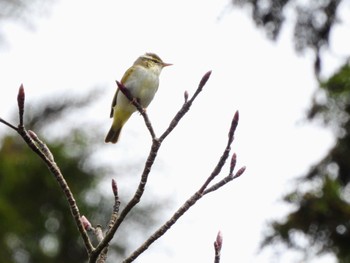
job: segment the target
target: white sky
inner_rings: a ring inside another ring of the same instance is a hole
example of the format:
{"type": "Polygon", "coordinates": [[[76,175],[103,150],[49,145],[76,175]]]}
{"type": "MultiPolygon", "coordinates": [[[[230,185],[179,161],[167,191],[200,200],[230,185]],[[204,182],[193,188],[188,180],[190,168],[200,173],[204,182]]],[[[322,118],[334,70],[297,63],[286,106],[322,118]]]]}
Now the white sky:
{"type": "MultiPolygon", "coordinates": [[[[19,85],[23,82],[28,102],[61,91],[79,93],[97,86],[102,87],[105,93],[94,110],[86,114],[86,121],[93,119],[107,131],[111,123],[109,116],[109,107],[115,88],[114,79],[120,79],[123,73],[139,55],[149,51],[157,53],[163,60],[175,64],[162,72],[160,88],[148,111],[158,136],[162,132],[183,102],[183,93],[186,89],[192,94],[204,73],[213,69],[212,76],[190,112],[164,144],[149,183],[154,195],[175,199],[173,204],[178,206],[198,188],[214,167],[224,148],[231,119],[236,110],[240,110],[240,120],[233,147],[238,156],[238,166],[247,165],[246,173],[240,178],[219,191],[203,199],[178,222],[166,235],[136,262],[213,262],[213,243],[218,230],[222,230],[224,238],[222,262],[273,262],[271,253],[255,254],[268,220],[282,216],[289,210],[279,202],[284,192],[293,189],[292,179],[305,173],[310,165],[320,159],[331,145],[332,139],[330,132],[302,121],[312,95],[317,86],[313,76],[311,55],[297,56],[293,49],[291,38],[292,30],[287,26],[277,43],[269,42],[242,10],[230,12],[228,0],[215,1],[168,1],[152,0],[146,1],[78,0],[74,1],[60,0],[53,6],[51,15],[37,21],[37,31],[31,32],[9,22],[5,28],[10,45],[0,53],[1,90],[0,103],[0,114],[5,120],[16,105],[16,97],[19,85]]],[[[118,145],[104,145],[102,137],[101,144],[105,148],[104,154],[100,154],[97,162],[115,161],[116,165],[135,159],[142,159],[147,155],[150,138],[141,119],[136,113],[126,125],[118,145]]],[[[337,55],[345,53],[349,44],[345,40],[331,44],[337,55]]],[[[129,181],[119,187],[137,184],[138,174],[132,174],[129,181]]],[[[280,258],[284,262],[298,262],[293,258],[287,256],[280,258]]],[[[336,61],[334,57],[328,56],[333,66],[336,61]]],[[[0,126],[0,133],[8,130],[0,126]]],[[[169,216],[174,210],[175,206],[169,209],[169,216]]]]}

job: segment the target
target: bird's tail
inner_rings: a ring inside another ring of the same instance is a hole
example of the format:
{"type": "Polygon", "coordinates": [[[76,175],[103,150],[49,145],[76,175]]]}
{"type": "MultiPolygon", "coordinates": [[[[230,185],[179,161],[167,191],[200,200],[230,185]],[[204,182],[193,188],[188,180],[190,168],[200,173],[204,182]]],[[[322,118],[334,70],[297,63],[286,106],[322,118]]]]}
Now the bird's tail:
{"type": "Polygon", "coordinates": [[[107,134],[106,139],[105,137],[105,141],[106,143],[110,142],[113,143],[117,143],[117,141],[118,141],[122,126],[121,126],[116,129],[116,128],[112,126],[107,134]]]}
{"type": "Polygon", "coordinates": [[[123,126],[127,120],[128,120],[131,115],[131,113],[121,112],[117,112],[119,113],[115,114],[113,123],[105,139],[106,144],[107,143],[109,142],[113,143],[117,143],[123,126]]]}

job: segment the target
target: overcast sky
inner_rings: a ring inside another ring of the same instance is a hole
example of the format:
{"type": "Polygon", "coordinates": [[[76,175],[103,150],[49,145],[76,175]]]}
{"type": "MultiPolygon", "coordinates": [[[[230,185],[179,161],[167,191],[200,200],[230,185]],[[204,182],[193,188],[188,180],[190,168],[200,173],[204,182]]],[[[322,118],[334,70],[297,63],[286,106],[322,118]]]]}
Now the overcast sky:
{"type": "MultiPolygon", "coordinates": [[[[109,118],[109,107],[116,88],[115,83],[138,56],[146,52],[156,52],[164,61],[175,64],[163,70],[159,91],[147,110],[158,135],[164,130],[182,103],[185,89],[192,95],[204,73],[212,69],[212,76],[190,112],[164,144],[149,183],[153,195],[173,199],[168,215],[198,188],[214,167],[225,146],[229,126],[234,112],[239,109],[240,120],[232,150],[238,154],[238,166],[248,166],[244,176],[202,200],[191,210],[158,242],[136,262],[213,262],[213,243],[218,230],[222,230],[224,238],[222,262],[273,262],[271,250],[261,254],[256,254],[267,220],[281,217],[290,209],[279,202],[282,195],[294,187],[292,179],[304,174],[310,165],[317,162],[327,151],[333,142],[331,132],[305,122],[304,115],[317,86],[312,69],[313,58],[311,53],[296,55],[292,43],[292,27],[287,24],[276,44],[267,40],[262,31],[257,30],[246,13],[241,10],[232,10],[227,0],[213,1],[167,1],[153,0],[113,1],[59,0],[53,5],[50,14],[36,21],[36,31],[29,31],[13,23],[7,23],[4,27],[8,41],[7,47],[1,50],[0,57],[1,86],[0,107],[1,116],[6,119],[16,105],[16,97],[19,85],[23,82],[26,93],[26,100],[32,102],[45,96],[55,94],[59,91],[81,94],[99,86],[104,96],[96,103],[94,110],[81,117],[85,121],[95,121],[107,132],[111,122],[109,118]]],[[[118,145],[105,145],[101,137],[102,153],[95,162],[115,161],[115,165],[144,159],[149,150],[150,138],[141,117],[135,114],[125,126],[118,145]]],[[[337,66],[337,57],[350,45],[345,40],[330,45],[336,52],[326,56],[329,62],[325,72],[330,72],[337,66]]],[[[120,188],[136,184],[139,174],[131,174],[129,183],[124,181],[120,188]]],[[[287,254],[275,262],[298,262],[287,254]]],[[[0,134],[9,130],[0,125],[0,134]]],[[[228,167],[221,176],[226,176],[228,167]]]]}

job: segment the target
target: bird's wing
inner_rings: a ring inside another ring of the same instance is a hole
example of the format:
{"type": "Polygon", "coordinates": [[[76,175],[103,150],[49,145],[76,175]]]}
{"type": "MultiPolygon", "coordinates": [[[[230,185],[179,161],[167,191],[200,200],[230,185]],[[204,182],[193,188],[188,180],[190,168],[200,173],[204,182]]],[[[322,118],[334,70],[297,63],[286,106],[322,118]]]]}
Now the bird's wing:
{"type": "Polygon", "coordinates": [[[119,90],[119,87],[116,91],[112,101],[110,116],[110,118],[112,118],[114,113],[114,106],[115,106],[117,102],[117,98],[119,90]]]}
{"type": "MultiPolygon", "coordinates": [[[[130,67],[124,74],[121,80],[121,83],[124,85],[126,85],[126,83],[131,73],[132,74],[134,70],[134,67],[130,67]]],[[[112,118],[113,117],[114,109],[113,109],[116,105],[117,103],[117,99],[119,91],[119,87],[116,91],[116,92],[113,98],[111,107],[110,118],[112,118]]]]}
{"type": "Polygon", "coordinates": [[[121,83],[125,85],[126,85],[127,81],[128,80],[130,75],[134,72],[135,68],[134,67],[130,67],[124,74],[121,80],[121,83]]]}

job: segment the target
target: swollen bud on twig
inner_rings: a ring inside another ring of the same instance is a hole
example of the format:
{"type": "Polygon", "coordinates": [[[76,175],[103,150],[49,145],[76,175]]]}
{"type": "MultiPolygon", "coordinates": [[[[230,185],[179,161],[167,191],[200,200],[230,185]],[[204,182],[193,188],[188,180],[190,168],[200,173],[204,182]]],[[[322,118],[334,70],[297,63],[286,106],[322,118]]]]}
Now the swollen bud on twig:
{"type": "Polygon", "coordinates": [[[97,225],[94,230],[94,233],[99,243],[100,242],[103,240],[104,236],[103,230],[101,225],[97,225]]]}
{"type": "Polygon", "coordinates": [[[245,166],[244,166],[240,168],[233,177],[234,178],[238,178],[239,177],[245,172],[246,168],[245,166]]]}
{"type": "Polygon", "coordinates": [[[188,91],[185,91],[184,94],[184,99],[186,103],[188,101],[188,97],[189,97],[188,91]]]}
{"type": "Polygon", "coordinates": [[[239,119],[239,113],[240,112],[236,111],[232,120],[230,129],[229,133],[228,137],[229,135],[230,140],[233,140],[234,133],[237,127],[239,119]]]}
{"type": "Polygon", "coordinates": [[[219,254],[221,250],[223,241],[223,237],[221,231],[219,231],[217,235],[216,240],[214,243],[214,247],[216,252],[217,253],[219,254]]]}
{"type": "Polygon", "coordinates": [[[86,231],[90,231],[92,227],[91,224],[87,218],[83,215],[82,215],[80,219],[82,224],[83,224],[83,226],[86,231]]]}
{"type": "Polygon", "coordinates": [[[208,80],[212,72],[213,71],[208,71],[202,78],[199,85],[200,88],[204,87],[204,86],[208,80]]]}
{"type": "Polygon", "coordinates": [[[112,218],[115,216],[115,217],[118,215],[116,215],[119,211],[120,203],[118,192],[118,188],[117,183],[113,178],[112,180],[112,189],[114,196],[114,201],[113,212],[114,212],[111,219],[111,224],[115,224],[114,223],[116,219],[117,218],[112,218]]]}
{"type": "Polygon", "coordinates": [[[117,183],[113,178],[112,180],[112,186],[113,194],[116,196],[118,196],[118,190],[117,183]]]}
{"type": "Polygon", "coordinates": [[[22,83],[19,89],[17,98],[19,113],[19,120],[20,126],[23,126],[23,120],[24,110],[25,94],[23,85],[22,83]]]}
{"type": "Polygon", "coordinates": [[[221,251],[223,240],[222,235],[220,230],[217,235],[216,241],[214,243],[215,254],[215,258],[214,263],[220,263],[220,257],[221,251]]]}
{"type": "Polygon", "coordinates": [[[205,73],[200,82],[197,89],[194,94],[191,98],[189,102],[189,106],[191,104],[202,90],[209,78],[212,72],[211,71],[207,71],[209,72],[205,73]]]}
{"type": "Polygon", "coordinates": [[[237,159],[237,157],[235,153],[234,152],[231,159],[230,168],[230,174],[232,174],[234,169],[236,165],[237,159]]]}

